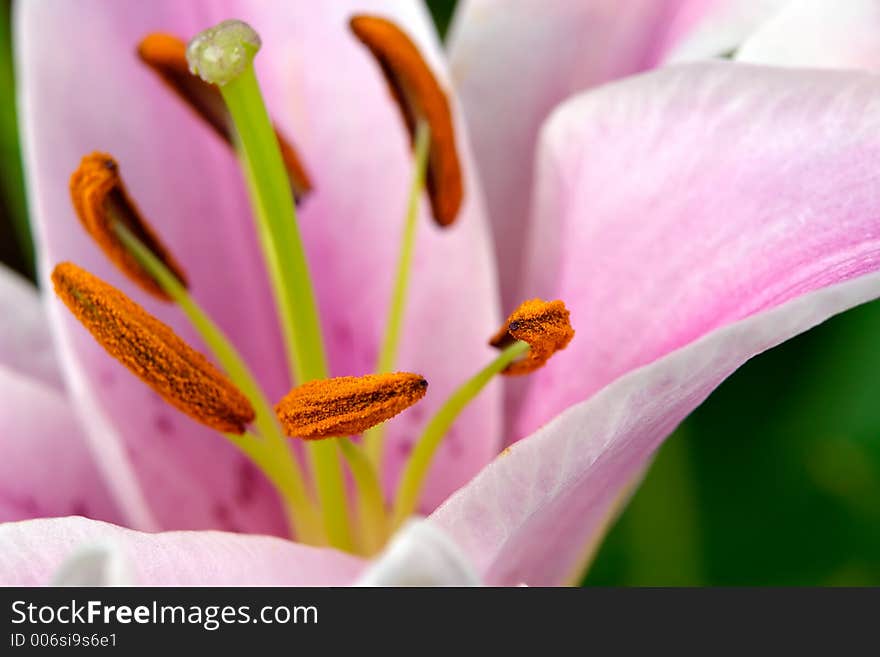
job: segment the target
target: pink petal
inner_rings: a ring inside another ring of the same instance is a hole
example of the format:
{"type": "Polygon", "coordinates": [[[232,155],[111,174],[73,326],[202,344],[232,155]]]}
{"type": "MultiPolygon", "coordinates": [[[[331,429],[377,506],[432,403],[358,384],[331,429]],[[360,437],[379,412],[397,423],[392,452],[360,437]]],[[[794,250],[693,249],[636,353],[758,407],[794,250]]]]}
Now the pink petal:
{"type": "Polygon", "coordinates": [[[0,423],[0,522],[47,516],[78,514],[117,522],[121,517],[98,471],[63,388],[60,369],[49,333],[46,314],[36,287],[0,264],[0,423]]]}
{"type": "Polygon", "coordinates": [[[539,128],[552,109],[572,93],[655,66],[668,47],[722,0],[600,0],[461,0],[449,39],[453,76],[462,100],[488,202],[500,268],[503,306],[510,311],[522,300],[519,287],[531,197],[534,155],[539,128]]]}
{"type": "Polygon", "coordinates": [[[548,123],[543,138],[527,295],[565,299],[577,334],[568,349],[530,378],[530,394],[521,407],[517,436],[527,435],[568,406],[585,399],[624,373],[653,361],[715,329],[818,288],[867,273],[875,267],[880,226],[875,161],[880,155],[873,114],[879,106],[875,77],[854,73],[795,71],[724,62],[673,67],[587,93],[565,104],[548,123]]]}
{"type": "Polygon", "coordinates": [[[738,60],[758,63],[819,68],[846,68],[876,70],[880,64],[880,5],[874,0],[852,0],[840,3],[831,3],[821,0],[794,0],[758,30],[742,45],[736,56],[738,60]]]}
{"type": "Polygon", "coordinates": [[[572,582],[594,549],[627,486],[640,472],[659,444],[713,389],[749,358],[803,331],[831,316],[880,295],[880,275],[875,274],[812,292],[770,310],[720,329],[650,365],[622,377],[589,400],[572,407],[530,437],[515,444],[433,514],[430,518],[449,533],[476,565],[485,583],[492,585],[557,585],[572,582]]]}
{"type": "Polygon", "coordinates": [[[231,534],[213,531],[183,531],[152,534],[137,532],[106,523],[79,518],[37,520],[0,525],[0,584],[7,586],[36,586],[48,584],[54,574],[67,558],[83,547],[96,544],[111,545],[123,555],[134,572],[135,584],[145,586],[337,586],[352,582],[362,567],[360,559],[331,550],[304,546],[275,537],[231,534]]]}
{"type": "Polygon", "coordinates": [[[50,516],[79,515],[117,522],[121,517],[96,466],[69,402],[59,389],[0,366],[0,491],[0,522],[50,516]]]}
{"type": "Polygon", "coordinates": [[[58,365],[46,320],[46,316],[37,288],[14,272],[0,264],[0,366],[60,390],[62,386],[60,369],[58,365]]]}
{"type": "MultiPolygon", "coordinates": [[[[257,61],[272,111],[299,148],[317,186],[300,217],[317,287],[334,373],[358,374],[372,369],[390,288],[397,238],[402,226],[410,168],[404,130],[375,64],[348,31],[347,18],[356,7],[379,12],[389,8],[385,2],[312,3],[200,2],[119,3],[106,0],[86,0],[76,3],[30,2],[19,5],[17,46],[26,162],[44,282],[55,263],[70,259],[124,289],[190,341],[199,343],[177,310],[146,299],[108,264],[75,220],[67,193],[67,180],[82,155],[98,149],[114,153],[134,198],[186,268],[194,295],[235,342],[272,398],[278,399],[289,387],[275,314],[240,173],[231,152],[139,63],[133,51],[141,36],[163,29],[185,37],[232,15],[250,21],[262,33],[265,46],[257,61]]],[[[51,306],[67,378],[104,469],[133,524],[142,528],[216,528],[275,533],[285,530],[273,491],[222,439],[169,408],[116,363],[53,301],[51,306]]],[[[489,356],[484,339],[497,322],[493,273],[476,181],[468,179],[468,204],[457,227],[442,234],[425,219],[422,225],[407,330],[399,366],[424,373],[433,384],[430,398],[391,430],[391,453],[399,455],[414,435],[413,422],[489,356]]],[[[476,441],[452,440],[437,463],[449,476],[432,480],[431,499],[437,502],[489,460],[499,439],[497,392],[489,392],[462,422],[476,441]]],[[[440,57],[425,11],[406,3],[389,11],[440,57]]]]}
{"type": "Polygon", "coordinates": [[[880,280],[870,274],[880,268],[880,142],[876,140],[879,103],[876,78],[863,74],[772,69],[728,63],[674,67],[603,88],[570,101],[556,113],[544,132],[536,220],[536,236],[530,293],[567,301],[577,333],[570,346],[534,376],[522,405],[518,436],[530,433],[564,410],[563,415],[503,456],[438,513],[438,517],[480,565],[489,582],[560,583],[575,570],[585,543],[609,512],[610,506],[668,433],[743,361],[840,311],[880,295],[880,280]]]}

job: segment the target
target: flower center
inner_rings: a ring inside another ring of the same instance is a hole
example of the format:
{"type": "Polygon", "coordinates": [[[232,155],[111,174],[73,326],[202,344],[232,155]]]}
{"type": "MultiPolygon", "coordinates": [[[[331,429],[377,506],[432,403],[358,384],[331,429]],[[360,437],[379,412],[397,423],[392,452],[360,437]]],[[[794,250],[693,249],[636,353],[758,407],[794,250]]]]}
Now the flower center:
{"type": "Polygon", "coordinates": [[[302,196],[311,186],[294,150],[273,126],[264,105],[252,63],[261,41],[251,27],[239,21],[227,21],[196,36],[187,47],[176,36],[148,35],[138,46],[139,57],[237,152],[243,167],[287,353],[291,379],[299,383],[273,407],[234,346],[189,293],[183,270],[138,209],[123,183],[118,165],[110,155],[96,153],[85,157],[69,183],[73,204],[82,224],[109,259],[144,291],[177,305],[200,335],[225,375],[159,321],[117,290],[68,262],[57,266],[52,276],[57,293],[98,342],[174,407],[221,433],[257,466],[274,485],[286,509],[293,534],[301,541],[370,555],[382,547],[393,530],[415,512],[435,452],[461,412],[497,374],[525,374],[541,366],[555,351],[565,348],[573,334],[564,304],[534,299],[520,306],[491,341],[502,353],[454,391],[424,428],[406,463],[392,499],[384,499],[379,475],[383,467],[383,423],[423,398],[429,384],[421,375],[394,371],[405,306],[421,195],[426,191],[436,223],[446,227],[456,219],[464,194],[452,119],[445,93],[410,38],[389,20],[358,15],[349,22],[353,33],[375,57],[399,106],[414,145],[412,182],[386,330],[375,375],[330,378],[309,270],[298,231],[294,195],[302,196]],[[307,469],[290,446],[287,437],[304,440],[307,469]],[[343,474],[343,463],[353,477],[355,505],[351,508],[343,474]],[[363,433],[363,442],[350,438],[363,433]]]}

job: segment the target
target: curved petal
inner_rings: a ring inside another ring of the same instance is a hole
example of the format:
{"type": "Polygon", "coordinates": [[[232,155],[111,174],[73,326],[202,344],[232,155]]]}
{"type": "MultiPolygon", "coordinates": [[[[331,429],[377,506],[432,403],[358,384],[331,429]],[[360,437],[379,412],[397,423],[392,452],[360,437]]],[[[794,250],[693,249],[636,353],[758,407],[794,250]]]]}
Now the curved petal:
{"type": "Polygon", "coordinates": [[[519,435],[526,435],[571,405],[561,416],[501,457],[434,516],[477,562],[488,583],[561,583],[582,559],[583,542],[592,537],[661,440],[729,374],[751,356],[851,306],[880,295],[880,211],[878,188],[880,101],[878,79],[868,74],[785,70],[722,62],[672,67],[597,90],[569,102],[554,115],[544,132],[536,223],[543,245],[534,251],[530,294],[566,300],[577,333],[572,343],[532,377],[532,385],[522,403],[519,435]]]}
{"type": "Polygon", "coordinates": [[[576,335],[569,347],[532,376],[513,437],[526,436],[565,408],[585,399],[621,375],[688,344],[711,331],[811,291],[873,271],[880,260],[880,199],[877,190],[880,143],[875,138],[880,121],[880,83],[869,74],[789,70],[721,62],[670,67],[590,92],[564,105],[549,122],[544,133],[528,296],[565,299],[576,335]]]}
{"type": "Polygon", "coordinates": [[[830,3],[819,0],[793,0],[779,13],[762,25],[739,49],[736,56],[737,60],[756,63],[821,68],[842,68],[876,70],[880,64],[880,4],[875,0],[851,0],[841,3],[830,3]]]}
{"type": "Polygon", "coordinates": [[[116,522],[121,519],[92,457],[73,411],[65,397],[54,388],[0,366],[0,498],[0,522],[5,522],[40,517],[76,514],[116,522]]]}
{"type": "Polygon", "coordinates": [[[728,376],[749,358],[850,307],[880,296],[880,276],[876,273],[801,296],[778,307],[717,330],[647,366],[620,378],[589,400],[571,408],[530,437],[512,446],[468,485],[439,508],[430,518],[447,531],[476,565],[483,580],[489,585],[510,585],[524,582],[533,585],[557,585],[572,581],[592,553],[618,503],[665,437],[728,376]]]}
{"type": "Polygon", "coordinates": [[[59,390],[63,388],[60,369],[55,354],[44,310],[37,288],[0,263],[0,367],[4,367],[59,390]]]}
{"type": "Polygon", "coordinates": [[[332,586],[350,584],[363,566],[359,559],[333,550],[304,546],[275,537],[233,534],[211,531],[185,531],[150,534],[137,532],[106,523],[77,518],[36,520],[0,525],[0,584],[7,586],[36,586],[48,584],[61,565],[85,546],[98,543],[113,547],[117,558],[126,560],[136,584],[143,586],[332,586]]]}
{"type": "Polygon", "coordinates": [[[669,46],[723,0],[579,0],[461,0],[448,40],[453,76],[462,101],[490,211],[501,278],[503,306],[510,311],[523,299],[519,293],[532,186],[533,165],[539,127],[554,107],[568,97],[587,88],[655,66],[669,46]]]}
{"type": "MultiPolygon", "coordinates": [[[[176,310],[143,297],[109,265],[76,222],[66,191],[68,178],[82,155],[98,149],[115,154],[128,187],[144,212],[187,271],[193,293],[237,345],[272,398],[280,398],[289,388],[276,318],[241,177],[231,151],[136,60],[135,45],[145,33],[161,30],[187,36],[232,15],[249,21],[262,33],[265,46],[257,61],[272,113],[300,150],[316,186],[301,214],[301,226],[312,266],[334,374],[359,374],[372,369],[391,285],[396,239],[402,225],[409,175],[406,136],[375,64],[348,31],[347,18],[355,9],[388,13],[402,22],[438,61],[439,51],[424,12],[413,3],[351,2],[122,2],[95,0],[62,4],[39,0],[18,5],[17,43],[25,157],[43,280],[56,262],[69,259],[130,292],[189,341],[199,342],[176,310]]],[[[107,356],[53,301],[51,307],[69,385],[91,429],[90,437],[115,491],[136,527],[216,528],[275,533],[285,528],[274,494],[228,444],[167,406],[107,356]]],[[[487,356],[484,338],[496,323],[495,284],[476,180],[468,178],[468,204],[455,229],[442,233],[423,221],[408,320],[399,366],[428,376],[434,396],[422,405],[421,414],[441,401],[443,394],[487,356]]],[[[478,441],[452,440],[437,464],[453,476],[432,481],[435,502],[491,458],[499,434],[497,392],[488,394],[463,422],[478,441]]],[[[402,454],[413,433],[413,412],[390,430],[391,453],[402,454]]]]}
{"type": "Polygon", "coordinates": [[[380,556],[366,568],[356,582],[357,586],[369,587],[418,586],[477,586],[480,582],[471,565],[458,546],[441,530],[429,520],[411,520],[400,529],[380,556]]]}

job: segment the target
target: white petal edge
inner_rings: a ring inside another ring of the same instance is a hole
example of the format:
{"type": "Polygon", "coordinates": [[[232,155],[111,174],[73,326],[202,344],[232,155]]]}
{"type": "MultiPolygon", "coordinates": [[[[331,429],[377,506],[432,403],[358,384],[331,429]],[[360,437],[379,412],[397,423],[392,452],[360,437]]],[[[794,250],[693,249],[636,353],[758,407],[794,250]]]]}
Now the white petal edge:
{"type": "Polygon", "coordinates": [[[383,552],[366,570],[357,582],[357,586],[366,587],[443,586],[478,586],[480,582],[472,565],[462,551],[444,531],[428,520],[418,519],[407,522],[383,552]]]}
{"type": "Polygon", "coordinates": [[[880,65],[880,3],[876,0],[847,0],[843,2],[830,2],[826,0],[792,0],[784,9],[765,23],[743,43],[735,58],[740,61],[794,67],[876,70],[880,65]]]}
{"type": "Polygon", "coordinates": [[[69,587],[91,587],[132,586],[135,582],[131,567],[123,551],[112,544],[104,544],[88,545],[77,550],[63,563],[53,577],[51,582],[52,586],[69,587]]]}
{"type": "Polygon", "coordinates": [[[129,563],[132,583],[141,586],[344,586],[353,583],[364,566],[361,559],[332,549],[307,546],[276,537],[211,531],[184,531],[145,533],[79,517],[67,517],[0,524],[0,586],[43,586],[49,584],[67,561],[82,550],[97,545],[110,546],[129,563]]]}

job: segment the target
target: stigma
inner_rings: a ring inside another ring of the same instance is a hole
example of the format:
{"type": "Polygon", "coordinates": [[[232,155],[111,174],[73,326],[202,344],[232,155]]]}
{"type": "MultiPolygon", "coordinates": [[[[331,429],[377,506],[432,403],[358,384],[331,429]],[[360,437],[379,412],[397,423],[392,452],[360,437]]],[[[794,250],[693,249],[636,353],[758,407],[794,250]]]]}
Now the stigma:
{"type": "Polygon", "coordinates": [[[246,425],[254,420],[255,412],[247,398],[201,354],[174,333],[172,329],[150,314],[120,291],[72,263],[61,263],[55,267],[52,277],[55,292],[73,314],[107,352],[143,381],[171,405],[203,424],[220,432],[238,434],[244,433],[246,425]]]}
{"type": "Polygon", "coordinates": [[[414,373],[398,372],[394,373],[354,377],[350,376],[310,381],[291,390],[276,406],[276,412],[288,436],[310,440],[330,437],[355,435],[395,416],[424,397],[428,384],[425,378],[414,373]]]}
{"type": "MultiPolygon", "coordinates": [[[[198,116],[230,147],[234,148],[234,133],[231,118],[218,88],[191,72],[187,59],[187,44],[181,39],[173,35],[164,33],[152,33],[143,38],[137,48],[138,57],[151,70],[198,116]]],[[[312,189],[311,179],[296,149],[275,125],[275,132],[293,194],[297,203],[301,202],[312,189]]]]}

